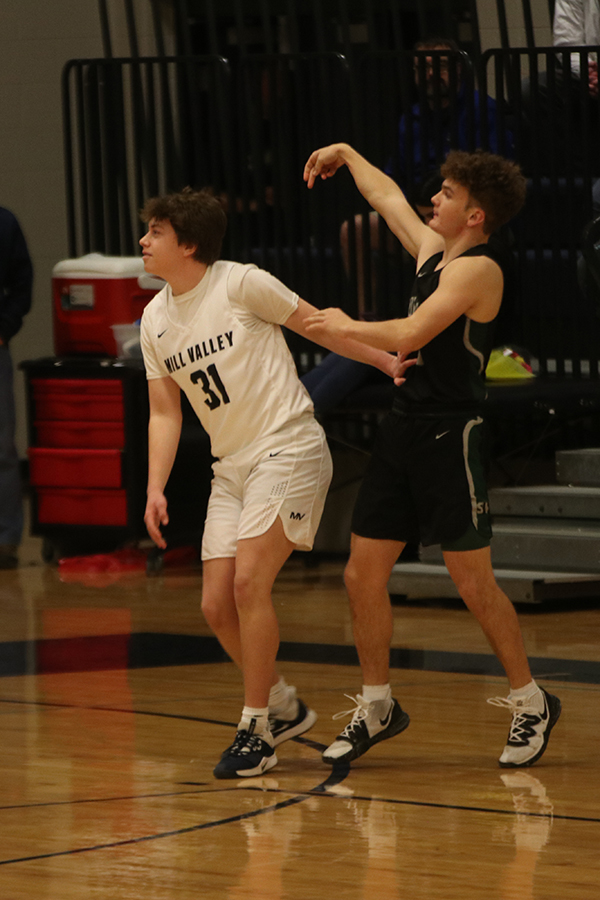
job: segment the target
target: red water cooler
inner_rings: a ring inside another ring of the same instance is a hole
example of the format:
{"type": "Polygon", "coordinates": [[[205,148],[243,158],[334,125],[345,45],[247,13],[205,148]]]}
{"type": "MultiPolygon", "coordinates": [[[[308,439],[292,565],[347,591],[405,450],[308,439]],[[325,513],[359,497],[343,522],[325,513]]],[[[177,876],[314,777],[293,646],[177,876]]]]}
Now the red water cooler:
{"type": "Polygon", "coordinates": [[[57,356],[104,355],[116,357],[119,353],[112,326],[130,324],[139,320],[145,306],[165,283],[145,273],[142,257],[110,257],[95,252],[79,258],[63,260],[54,266],[52,277],[55,351],[57,356]]]}

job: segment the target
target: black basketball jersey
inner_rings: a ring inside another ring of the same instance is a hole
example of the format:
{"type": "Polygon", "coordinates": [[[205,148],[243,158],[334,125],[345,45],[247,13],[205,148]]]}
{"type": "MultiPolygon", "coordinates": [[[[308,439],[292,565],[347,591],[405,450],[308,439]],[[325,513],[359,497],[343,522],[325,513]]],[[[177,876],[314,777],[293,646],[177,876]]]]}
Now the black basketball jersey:
{"type": "MultiPolygon", "coordinates": [[[[411,415],[477,412],[486,394],[484,376],[492,345],[494,325],[495,320],[488,323],[478,323],[462,314],[418,352],[418,363],[407,371],[405,384],[395,388],[394,407],[411,415]]],[[[443,255],[441,252],[427,259],[417,272],[407,314],[411,314],[437,289],[443,268],[435,270],[443,255]]],[[[496,256],[486,243],[468,249],[460,256],[487,256],[497,262],[496,256]]]]}

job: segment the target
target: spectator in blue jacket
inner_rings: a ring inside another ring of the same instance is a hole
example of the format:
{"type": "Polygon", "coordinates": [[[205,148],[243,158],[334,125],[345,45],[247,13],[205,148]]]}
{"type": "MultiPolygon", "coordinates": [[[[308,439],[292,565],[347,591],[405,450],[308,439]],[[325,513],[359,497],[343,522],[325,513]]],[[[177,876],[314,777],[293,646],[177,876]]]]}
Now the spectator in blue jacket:
{"type": "MultiPolygon", "coordinates": [[[[510,158],[514,158],[514,136],[505,120],[503,128],[499,128],[500,111],[495,100],[489,96],[485,98],[485,121],[482,117],[482,104],[479,92],[470,85],[465,75],[463,55],[453,38],[432,37],[417,42],[414,46],[413,66],[417,99],[399,121],[397,143],[384,169],[409,196],[418,191],[427,177],[442,164],[451,148],[471,151],[481,148],[510,158]]],[[[365,292],[362,228],[364,215],[360,214],[354,218],[356,257],[350,260],[350,222],[344,222],[341,229],[341,250],[347,274],[354,270],[356,276],[359,317],[368,314],[365,292]]],[[[400,244],[380,221],[378,214],[372,211],[369,215],[369,245],[372,252],[378,250],[383,232],[387,254],[400,253],[400,244]]]]}
{"type": "Polygon", "coordinates": [[[389,161],[386,171],[405,189],[413,189],[415,183],[420,183],[425,175],[441,165],[451,149],[472,150],[482,148],[511,158],[514,154],[514,137],[509,129],[498,130],[499,109],[495,100],[487,95],[484,106],[486,116],[482,117],[482,106],[479,92],[468,84],[463,68],[463,59],[458,46],[452,39],[433,37],[417,42],[414,47],[414,75],[418,98],[407,114],[403,114],[399,121],[397,154],[389,161]]]}
{"type": "Polygon", "coordinates": [[[18,564],[17,550],[21,539],[23,524],[22,493],[19,472],[19,462],[15,442],[15,407],[13,389],[13,370],[9,347],[10,340],[19,330],[31,304],[33,273],[26,242],[16,217],[8,210],[0,207],[0,569],[16,568],[18,564]]]}

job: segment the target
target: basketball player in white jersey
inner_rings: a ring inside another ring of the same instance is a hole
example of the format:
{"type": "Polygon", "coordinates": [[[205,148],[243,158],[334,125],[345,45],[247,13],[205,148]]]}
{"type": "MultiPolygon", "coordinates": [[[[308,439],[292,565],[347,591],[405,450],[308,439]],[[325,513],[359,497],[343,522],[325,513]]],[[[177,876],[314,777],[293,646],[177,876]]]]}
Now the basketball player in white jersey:
{"type": "MultiPolygon", "coordinates": [[[[225,750],[213,773],[218,779],[259,775],[276,765],[275,746],[310,729],[317,717],[274,670],[280,635],[270,595],[275,578],[293,549],[311,550],[331,476],[331,460],[324,433],[314,417],[312,402],[299,380],[280,325],[305,335],[304,321],[317,310],[275,278],[254,266],[219,260],[227,219],[219,201],[208,192],[188,190],[149,200],[141,213],[149,231],[140,241],[146,271],[164,279],[168,283],[147,306],[142,319],[141,338],[150,399],[148,493],[145,520],[149,534],[160,548],[166,546],[160,527],[169,523],[164,489],[174,461],[181,430],[180,391],[184,392],[209,436],[213,455],[217,458],[202,543],[203,576],[202,611],[226,652],[243,672],[245,702],[234,743],[225,750]]],[[[325,344],[331,350],[377,366],[401,384],[405,364],[397,357],[352,340],[333,340],[325,344]]]]}

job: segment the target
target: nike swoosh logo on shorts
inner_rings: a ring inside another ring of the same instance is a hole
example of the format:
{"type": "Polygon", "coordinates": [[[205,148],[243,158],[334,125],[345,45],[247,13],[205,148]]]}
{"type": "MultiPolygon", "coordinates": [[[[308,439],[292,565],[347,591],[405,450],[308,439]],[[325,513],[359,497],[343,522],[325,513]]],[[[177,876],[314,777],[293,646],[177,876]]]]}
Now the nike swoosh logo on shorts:
{"type": "Polygon", "coordinates": [[[439,439],[447,434],[451,433],[450,432],[449,430],[446,431],[436,435],[435,439],[437,440],[439,439]]]}
{"type": "Polygon", "coordinates": [[[279,451],[272,453],[269,454],[269,458],[275,457],[279,455],[282,451],[281,449],[280,451],[279,451]]]}
{"type": "Polygon", "coordinates": [[[166,329],[162,331],[162,332],[157,335],[157,338],[161,338],[168,329],[166,329]]]}

